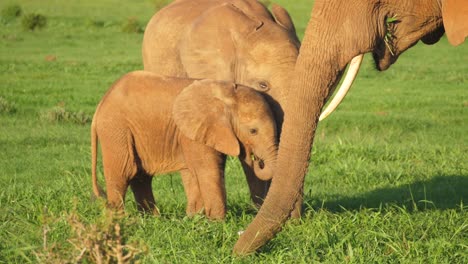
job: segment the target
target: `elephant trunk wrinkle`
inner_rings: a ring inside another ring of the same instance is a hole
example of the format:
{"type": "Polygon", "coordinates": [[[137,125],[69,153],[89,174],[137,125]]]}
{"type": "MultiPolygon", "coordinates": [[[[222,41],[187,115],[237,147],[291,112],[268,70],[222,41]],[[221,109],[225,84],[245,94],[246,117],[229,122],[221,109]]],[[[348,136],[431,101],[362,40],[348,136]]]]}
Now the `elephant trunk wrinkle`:
{"type": "Polygon", "coordinates": [[[335,63],[338,59],[339,54],[326,54],[320,53],[320,43],[305,40],[311,38],[316,39],[320,37],[320,28],[309,24],[297,63],[292,85],[294,96],[290,94],[286,100],[285,111],[283,127],[288,129],[283,129],[281,136],[278,154],[277,167],[270,189],[259,212],[252,222],[238,240],[234,248],[234,254],[245,254],[253,252],[273,237],[276,233],[280,231],[283,224],[295,209],[296,202],[301,198],[305,176],[308,169],[313,140],[320,112],[329,93],[336,84],[346,64],[342,65],[335,63]],[[314,87],[326,87],[320,91],[314,87]],[[316,76],[321,71],[320,78],[316,76]],[[311,120],[304,123],[303,120],[311,120]]]}

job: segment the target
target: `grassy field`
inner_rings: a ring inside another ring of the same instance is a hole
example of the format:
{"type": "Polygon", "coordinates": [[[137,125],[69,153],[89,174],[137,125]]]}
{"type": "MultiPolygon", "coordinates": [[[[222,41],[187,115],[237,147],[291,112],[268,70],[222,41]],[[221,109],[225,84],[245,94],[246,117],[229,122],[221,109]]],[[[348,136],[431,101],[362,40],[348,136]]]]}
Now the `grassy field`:
{"type": "MultiPolygon", "coordinates": [[[[178,174],[154,178],[153,187],[162,215],[158,218],[141,216],[137,213],[131,193],[127,196],[127,215],[116,217],[110,223],[101,203],[91,201],[89,121],[99,100],[112,82],[126,72],[142,68],[141,55],[142,33],[122,33],[122,23],[134,17],[144,26],[154,12],[154,1],[82,0],[59,1],[55,0],[9,0],[0,2],[0,10],[12,3],[19,3],[24,13],[40,13],[47,17],[47,27],[38,31],[23,31],[20,18],[0,26],[0,263],[55,262],[76,261],[87,245],[99,245],[102,250],[110,252],[120,244],[125,245],[124,254],[134,253],[143,263],[445,263],[468,263],[468,150],[468,43],[453,49],[444,38],[434,46],[418,45],[404,54],[390,70],[380,74],[374,70],[369,55],[350,94],[337,112],[319,126],[305,188],[305,211],[302,219],[287,224],[281,233],[257,254],[244,258],[232,257],[231,250],[238,237],[237,232],[245,228],[256,214],[249,201],[247,187],[238,162],[231,158],[227,164],[228,216],[224,222],[211,222],[202,217],[185,218],[185,198],[178,174]]],[[[301,36],[308,20],[313,1],[281,1],[291,12],[301,36]]]]}

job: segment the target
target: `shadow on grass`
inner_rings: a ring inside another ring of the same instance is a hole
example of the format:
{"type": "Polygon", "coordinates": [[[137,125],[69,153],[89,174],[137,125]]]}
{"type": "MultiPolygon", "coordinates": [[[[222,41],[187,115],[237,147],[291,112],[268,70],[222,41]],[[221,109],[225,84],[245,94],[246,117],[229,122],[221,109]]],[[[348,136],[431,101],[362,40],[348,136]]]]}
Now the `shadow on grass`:
{"type": "Polygon", "coordinates": [[[426,181],[419,181],[408,184],[393,187],[377,189],[363,194],[351,197],[347,197],[343,196],[333,200],[321,202],[319,198],[315,197],[305,197],[305,205],[304,212],[315,209],[322,208],[332,212],[340,212],[346,210],[358,210],[362,208],[378,208],[382,206],[394,205],[406,208],[411,211],[428,209],[430,210],[437,209],[442,210],[459,208],[464,202],[468,201],[468,176],[450,175],[438,176],[426,181]]]}
{"type": "MultiPolygon", "coordinates": [[[[314,211],[318,209],[324,209],[331,212],[339,212],[357,210],[365,208],[375,208],[391,206],[396,206],[405,208],[409,211],[422,210],[439,210],[460,208],[461,204],[468,203],[468,176],[452,175],[445,175],[443,176],[438,176],[426,181],[418,181],[408,184],[385,188],[376,189],[372,191],[352,196],[339,196],[334,199],[322,201],[323,197],[311,196],[305,196],[304,202],[303,215],[310,211],[314,211]]],[[[233,201],[228,199],[227,212],[227,218],[244,218],[248,221],[258,213],[258,210],[247,197],[245,200],[237,200],[233,201]]],[[[180,206],[174,211],[168,211],[164,210],[164,204],[160,207],[163,219],[185,218],[185,204],[180,206]]],[[[127,201],[127,205],[133,206],[134,202],[132,198],[131,201],[127,201]]],[[[136,208],[134,208],[134,214],[138,214],[136,208]]]]}

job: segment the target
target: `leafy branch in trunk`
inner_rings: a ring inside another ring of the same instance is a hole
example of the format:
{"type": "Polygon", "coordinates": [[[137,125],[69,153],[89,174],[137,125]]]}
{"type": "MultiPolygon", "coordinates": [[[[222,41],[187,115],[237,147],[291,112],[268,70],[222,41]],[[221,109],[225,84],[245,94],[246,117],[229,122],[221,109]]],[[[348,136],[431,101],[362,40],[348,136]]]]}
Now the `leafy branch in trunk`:
{"type": "Polygon", "coordinates": [[[389,50],[390,52],[393,56],[395,55],[393,45],[393,39],[395,38],[394,34],[395,26],[396,22],[398,22],[397,15],[394,15],[394,16],[386,18],[385,25],[386,32],[384,37],[384,41],[386,46],[389,50]]]}

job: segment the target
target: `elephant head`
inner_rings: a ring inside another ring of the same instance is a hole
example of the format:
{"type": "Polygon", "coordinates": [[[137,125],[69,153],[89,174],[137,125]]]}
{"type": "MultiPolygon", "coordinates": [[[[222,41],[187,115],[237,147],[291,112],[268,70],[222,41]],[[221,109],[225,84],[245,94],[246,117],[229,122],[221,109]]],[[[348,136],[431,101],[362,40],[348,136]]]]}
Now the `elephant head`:
{"type": "Polygon", "coordinates": [[[464,0],[340,0],[333,1],[325,0],[316,0],[310,20],[306,30],[295,69],[288,98],[283,108],[285,113],[278,155],[277,170],[273,178],[269,192],[259,212],[235,245],[234,252],[238,254],[245,254],[256,250],[277,233],[290,214],[297,200],[301,198],[305,175],[308,168],[311,149],[317,124],[321,110],[329,95],[339,81],[346,66],[354,57],[371,51],[378,70],[384,70],[394,63],[401,54],[421,40],[427,44],[436,43],[446,30],[450,42],[455,45],[461,43],[468,34],[468,6],[464,0]]]}
{"type": "Polygon", "coordinates": [[[183,90],[177,97],[174,103],[173,110],[174,121],[181,132],[189,139],[200,142],[225,154],[235,156],[240,155],[252,160],[251,167],[257,177],[263,180],[271,180],[276,163],[277,147],[277,139],[276,124],[269,106],[263,96],[251,88],[229,82],[216,82],[212,80],[200,80],[195,82],[183,90]]]}

